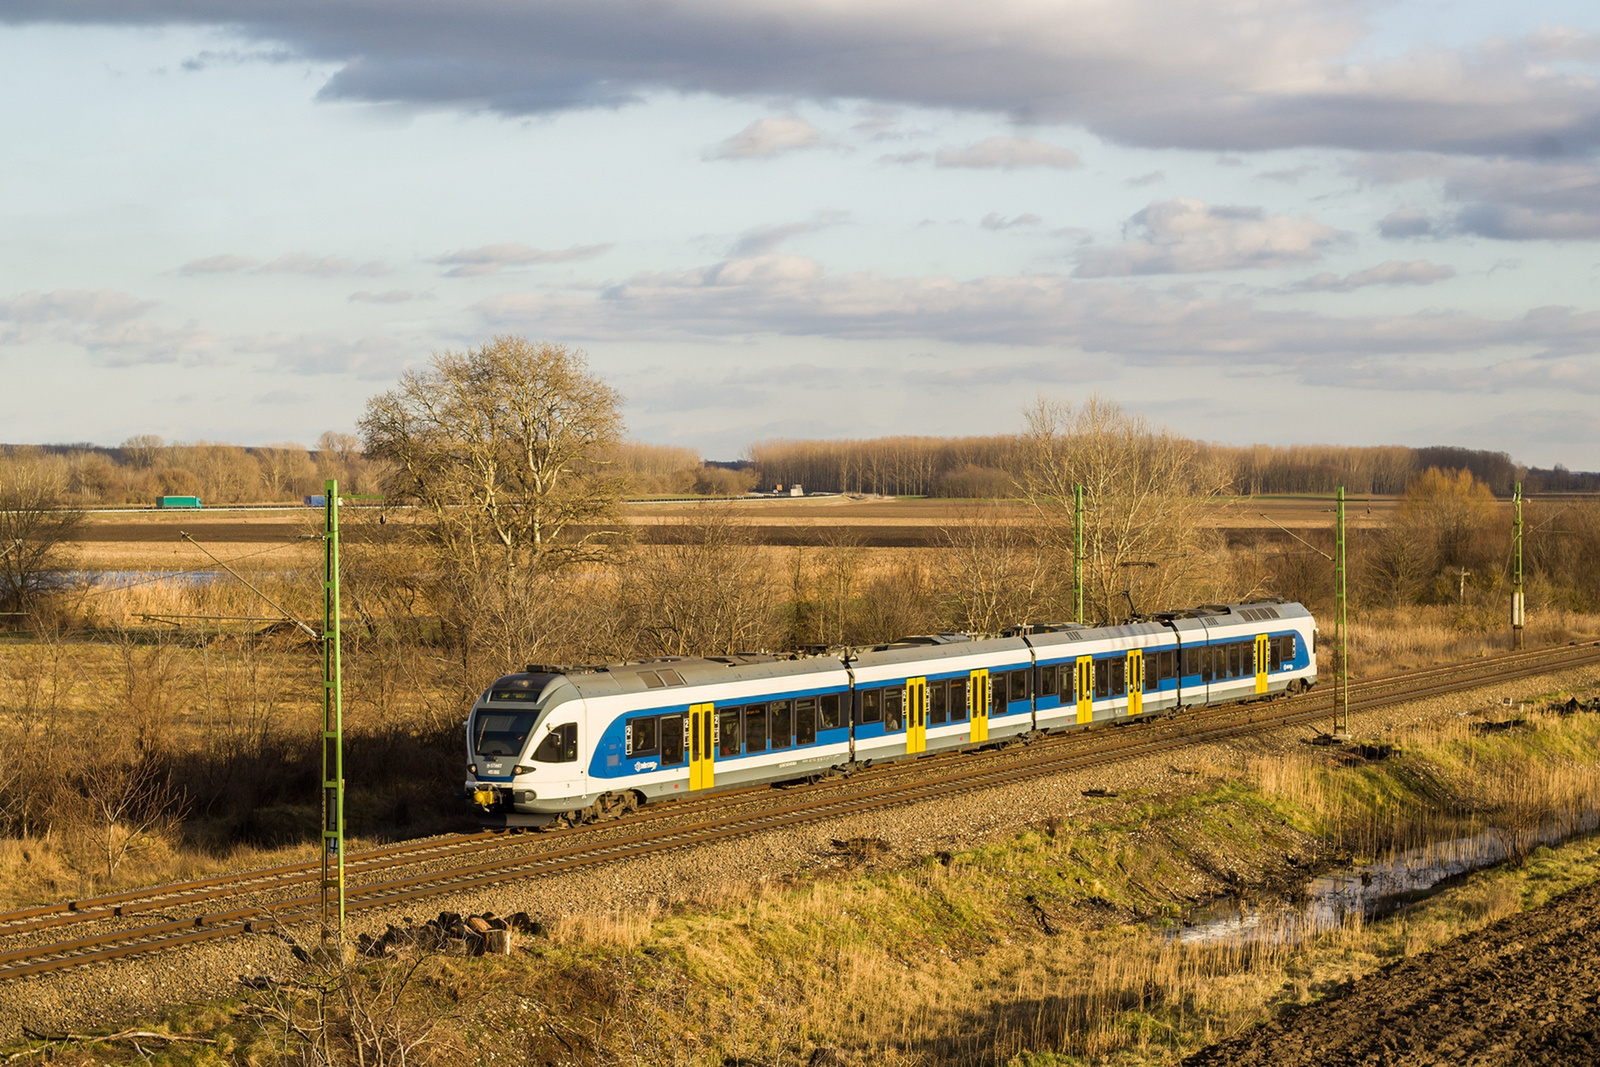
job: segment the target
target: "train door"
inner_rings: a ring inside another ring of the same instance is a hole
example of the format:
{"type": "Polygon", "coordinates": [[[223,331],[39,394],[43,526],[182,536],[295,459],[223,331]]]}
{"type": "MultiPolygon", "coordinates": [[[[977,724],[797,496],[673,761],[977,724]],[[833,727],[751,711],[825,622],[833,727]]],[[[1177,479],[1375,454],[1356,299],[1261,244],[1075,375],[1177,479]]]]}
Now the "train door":
{"type": "Polygon", "coordinates": [[[1268,687],[1268,668],[1269,664],[1268,637],[1264,634],[1257,634],[1254,641],[1255,651],[1255,694],[1266,694],[1268,687]]]}
{"type": "Polygon", "coordinates": [[[689,764],[690,770],[689,787],[692,791],[712,788],[714,781],[715,731],[715,719],[714,706],[708,703],[690,706],[689,719],[689,764]]]}
{"type": "Polygon", "coordinates": [[[968,690],[970,725],[970,737],[973,742],[986,741],[988,736],[988,722],[990,695],[990,681],[988,669],[979,669],[971,672],[968,690]]]}
{"type": "Polygon", "coordinates": [[[1143,671],[1144,667],[1142,650],[1136,649],[1129,651],[1127,658],[1127,670],[1128,716],[1133,717],[1142,714],[1143,671]]]}
{"type": "Polygon", "coordinates": [[[1093,661],[1091,656],[1079,656],[1076,662],[1077,724],[1087,724],[1092,721],[1093,677],[1093,661]]]}
{"type": "Polygon", "coordinates": [[[925,678],[915,678],[907,680],[906,701],[906,737],[908,754],[914,754],[926,751],[927,705],[925,678]]]}

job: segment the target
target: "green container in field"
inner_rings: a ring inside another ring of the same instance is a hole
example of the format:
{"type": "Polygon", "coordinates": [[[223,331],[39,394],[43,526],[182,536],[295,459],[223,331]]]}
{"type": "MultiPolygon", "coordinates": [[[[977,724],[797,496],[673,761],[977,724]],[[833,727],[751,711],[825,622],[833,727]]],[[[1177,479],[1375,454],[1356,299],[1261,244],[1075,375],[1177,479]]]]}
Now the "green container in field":
{"type": "Polygon", "coordinates": [[[162,509],[198,509],[202,508],[201,498],[197,496],[164,496],[159,499],[157,506],[162,509]]]}

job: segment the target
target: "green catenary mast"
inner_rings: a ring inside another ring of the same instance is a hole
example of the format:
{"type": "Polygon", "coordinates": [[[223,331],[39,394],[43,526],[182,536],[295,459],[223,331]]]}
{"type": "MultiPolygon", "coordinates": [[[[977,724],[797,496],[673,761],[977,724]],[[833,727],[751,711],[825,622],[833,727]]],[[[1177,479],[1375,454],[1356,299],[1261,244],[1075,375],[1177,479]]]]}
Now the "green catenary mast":
{"type": "Polygon", "coordinates": [[[323,826],[321,923],[323,940],[335,937],[343,943],[345,919],[344,779],[342,765],[342,677],[341,666],[338,507],[338,481],[330,479],[325,482],[325,547],[323,644],[323,751],[322,792],[323,826]]]}
{"type": "Polygon", "coordinates": [[[1334,735],[1349,735],[1347,586],[1346,575],[1346,512],[1345,487],[1338,486],[1336,500],[1336,558],[1335,562],[1336,598],[1336,652],[1338,667],[1334,730],[1334,735]]]}
{"type": "Polygon", "coordinates": [[[1080,624],[1084,623],[1084,572],[1085,568],[1083,524],[1084,514],[1084,488],[1081,484],[1074,486],[1074,547],[1073,570],[1075,621],[1080,624]]]}
{"type": "Polygon", "coordinates": [[[1513,545],[1513,582],[1511,612],[1512,632],[1512,648],[1519,650],[1524,647],[1524,609],[1523,541],[1522,486],[1520,481],[1515,484],[1514,498],[1513,545]]]}

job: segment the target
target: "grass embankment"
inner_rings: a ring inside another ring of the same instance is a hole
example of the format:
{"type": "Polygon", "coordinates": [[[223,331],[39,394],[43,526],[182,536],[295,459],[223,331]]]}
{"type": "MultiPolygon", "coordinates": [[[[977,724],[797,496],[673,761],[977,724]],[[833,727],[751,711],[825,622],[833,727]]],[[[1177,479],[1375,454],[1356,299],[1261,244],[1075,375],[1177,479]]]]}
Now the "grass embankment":
{"type": "MultiPolygon", "coordinates": [[[[1354,922],[1306,943],[1182,944],[1166,932],[1194,902],[1225,894],[1262,897],[1293,893],[1309,872],[1351,855],[1490,826],[1529,828],[1559,812],[1600,803],[1600,715],[1533,714],[1524,727],[1486,735],[1458,726],[1410,733],[1394,758],[1352,765],[1326,749],[1199,770],[1191,788],[1107,799],[1006,840],[893,868],[879,868],[870,842],[853,845],[854,869],[728,891],[723,898],[551,919],[548,936],[526,940],[511,958],[403,957],[333,972],[312,972],[284,986],[177,1011],[149,1027],[219,1042],[142,1048],[172,1062],[319,1060],[324,1039],[340,1062],[395,1062],[381,1047],[416,1041],[409,1062],[686,1064],[925,1063],[1042,1065],[1167,1063],[1282,1006],[1327,995],[1354,977],[1600,877],[1600,844],[1594,838],[1529,853],[1521,863],[1483,872],[1377,923],[1354,922]]],[[[58,1062],[139,1058],[122,1043],[54,1049],[58,1062]]]]}

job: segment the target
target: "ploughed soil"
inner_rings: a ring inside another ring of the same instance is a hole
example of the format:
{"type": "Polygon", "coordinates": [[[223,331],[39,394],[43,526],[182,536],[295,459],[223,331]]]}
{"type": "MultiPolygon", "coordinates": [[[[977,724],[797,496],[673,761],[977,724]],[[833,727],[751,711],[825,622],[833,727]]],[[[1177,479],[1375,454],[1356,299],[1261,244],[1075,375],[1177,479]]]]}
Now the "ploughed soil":
{"type": "Polygon", "coordinates": [[[1186,1067],[1301,1067],[1341,1065],[1537,1065],[1600,1064],[1600,887],[1598,883],[1568,893],[1535,910],[1517,914],[1425,954],[1408,958],[1355,982],[1344,995],[1293,1010],[1232,1039],[1200,1050],[1184,1061],[1186,1067]]]}

